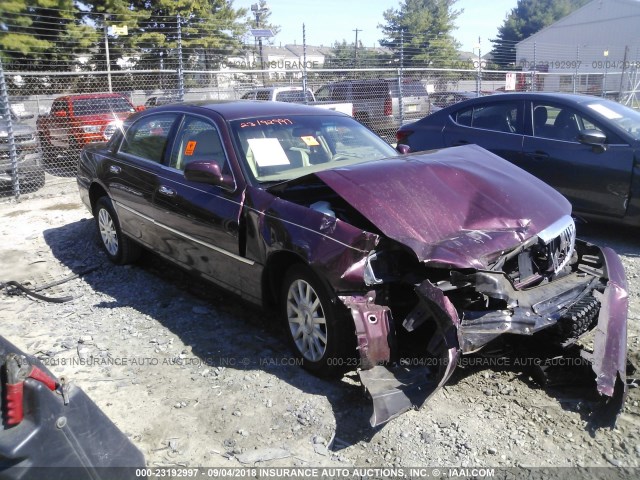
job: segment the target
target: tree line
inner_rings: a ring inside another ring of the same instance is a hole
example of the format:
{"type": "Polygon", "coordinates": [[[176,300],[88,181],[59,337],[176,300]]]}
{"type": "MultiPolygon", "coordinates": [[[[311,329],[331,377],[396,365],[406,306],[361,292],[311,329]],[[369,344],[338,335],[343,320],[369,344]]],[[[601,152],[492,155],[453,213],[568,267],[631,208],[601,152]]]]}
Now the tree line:
{"type": "MultiPolygon", "coordinates": [[[[94,0],[87,2],[72,0],[13,0],[0,2],[0,55],[6,69],[25,71],[43,71],[106,70],[106,59],[110,58],[110,70],[125,68],[118,61],[126,57],[136,69],[157,69],[176,60],[179,34],[187,65],[213,71],[229,58],[255,48],[248,34],[250,27],[270,28],[277,34],[280,27],[271,23],[265,0],[259,0],[257,12],[235,7],[230,0],[94,0]],[[105,31],[108,38],[109,57],[106,56],[105,31]],[[121,29],[127,26],[127,35],[121,29]]],[[[364,66],[445,67],[459,67],[459,44],[455,37],[456,20],[463,11],[456,8],[457,0],[399,0],[398,7],[385,10],[379,26],[381,32],[380,49],[364,48],[360,42],[334,41],[325,63],[326,67],[344,68],[364,66]]],[[[590,0],[518,0],[517,6],[508,13],[493,42],[492,56],[495,67],[508,68],[515,63],[515,44],[581,6],[590,0]]]]}

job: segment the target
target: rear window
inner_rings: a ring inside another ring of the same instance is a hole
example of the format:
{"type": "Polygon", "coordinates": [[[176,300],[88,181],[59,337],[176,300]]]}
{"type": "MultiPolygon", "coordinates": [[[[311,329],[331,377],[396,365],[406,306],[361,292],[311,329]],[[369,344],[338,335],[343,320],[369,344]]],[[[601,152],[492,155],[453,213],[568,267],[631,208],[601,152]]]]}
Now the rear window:
{"type": "Polygon", "coordinates": [[[358,99],[363,100],[375,98],[385,98],[389,96],[389,87],[385,82],[381,82],[371,83],[364,82],[360,83],[354,83],[352,87],[352,91],[353,99],[358,99]]]}
{"type": "MultiPolygon", "coordinates": [[[[428,94],[423,84],[419,82],[414,81],[412,82],[404,82],[402,85],[402,93],[404,97],[410,96],[414,96],[427,97],[428,94]]],[[[392,91],[396,96],[399,88],[398,83],[394,81],[392,91]]]]}
{"type": "Polygon", "coordinates": [[[92,98],[72,100],[73,111],[76,116],[89,115],[103,114],[115,112],[128,112],[133,113],[135,110],[133,106],[123,97],[107,97],[105,98],[92,98]]]}
{"type": "MultiPolygon", "coordinates": [[[[285,91],[277,93],[276,98],[277,101],[286,102],[301,103],[305,101],[302,90],[295,90],[293,91],[285,91]]],[[[313,101],[313,99],[310,92],[307,92],[307,96],[306,101],[313,101]]]]}
{"type": "Polygon", "coordinates": [[[267,90],[263,90],[256,92],[256,100],[263,100],[267,101],[271,100],[271,91],[267,90]]]}
{"type": "Polygon", "coordinates": [[[427,90],[422,83],[418,82],[412,82],[408,83],[402,83],[402,94],[406,97],[427,97],[427,90]]]}

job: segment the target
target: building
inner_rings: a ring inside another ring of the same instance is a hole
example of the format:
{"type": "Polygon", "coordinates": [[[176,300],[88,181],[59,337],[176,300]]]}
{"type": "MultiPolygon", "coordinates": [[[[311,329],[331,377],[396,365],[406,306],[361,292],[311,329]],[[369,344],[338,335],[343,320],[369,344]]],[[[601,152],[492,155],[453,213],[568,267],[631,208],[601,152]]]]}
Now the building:
{"type": "Polygon", "coordinates": [[[549,91],[572,91],[602,95],[617,96],[620,91],[634,90],[640,64],[640,36],[637,31],[640,26],[640,0],[594,0],[579,9],[517,44],[516,49],[516,64],[524,71],[542,72],[537,82],[543,83],[543,89],[549,91]]]}

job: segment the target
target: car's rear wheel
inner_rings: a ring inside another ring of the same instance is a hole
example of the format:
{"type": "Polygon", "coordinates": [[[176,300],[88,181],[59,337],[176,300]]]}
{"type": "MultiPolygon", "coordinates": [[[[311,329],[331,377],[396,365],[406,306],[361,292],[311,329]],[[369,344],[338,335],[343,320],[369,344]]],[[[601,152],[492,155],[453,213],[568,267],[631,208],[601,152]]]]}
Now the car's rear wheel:
{"type": "Polygon", "coordinates": [[[294,353],[302,362],[303,367],[317,375],[326,377],[339,376],[351,367],[355,367],[353,360],[355,352],[355,337],[353,323],[347,314],[346,308],[339,308],[336,297],[308,266],[298,264],[291,267],[286,273],[281,292],[281,309],[287,332],[294,353]]]}
{"type": "Polygon", "coordinates": [[[111,261],[116,264],[121,265],[127,264],[133,262],[139,257],[140,251],[140,247],[122,233],[120,225],[111,201],[108,197],[102,196],[96,203],[94,213],[98,233],[103,249],[111,261]]]}

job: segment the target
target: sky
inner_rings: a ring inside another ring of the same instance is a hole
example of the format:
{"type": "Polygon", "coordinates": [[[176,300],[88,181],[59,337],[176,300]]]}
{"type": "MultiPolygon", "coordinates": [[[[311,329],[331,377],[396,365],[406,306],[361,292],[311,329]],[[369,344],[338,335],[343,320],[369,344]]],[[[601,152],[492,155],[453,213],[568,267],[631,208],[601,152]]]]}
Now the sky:
{"type": "MultiPolygon", "coordinates": [[[[302,44],[302,24],[305,24],[307,44],[330,46],[336,41],[346,40],[349,44],[355,41],[355,29],[359,29],[358,38],[366,47],[378,46],[378,40],[384,38],[378,24],[384,23],[383,12],[390,8],[398,9],[402,0],[266,0],[271,12],[270,23],[281,26],[281,31],[274,39],[274,45],[302,44]]],[[[458,0],[454,8],[464,10],[456,21],[457,29],[454,34],[464,51],[473,51],[477,46],[479,36],[482,53],[488,52],[491,48],[490,39],[495,37],[506,16],[517,4],[517,0],[458,0]]],[[[234,8],[249,8],[256,0],[233,0],[234,8]]]]}

